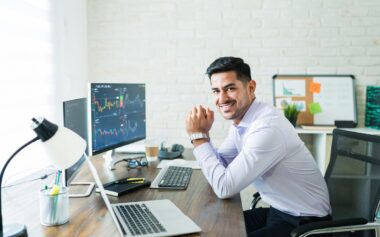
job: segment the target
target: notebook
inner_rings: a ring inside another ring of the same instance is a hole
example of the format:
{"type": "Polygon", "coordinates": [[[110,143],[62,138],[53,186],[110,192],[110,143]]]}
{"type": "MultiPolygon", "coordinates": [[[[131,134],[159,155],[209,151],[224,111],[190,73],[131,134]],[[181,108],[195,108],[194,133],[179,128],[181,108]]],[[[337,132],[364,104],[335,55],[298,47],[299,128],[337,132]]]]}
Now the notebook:
{"type": "MultiPolygon", "coordinates": [[[[106,194],[113,196],[120,196],[122,195],[145,187],[149,187],[151,182],[146,180],[141,183],[133,183],[121,182],[119,183],[114,181],[112,182],[103,184],[103,188],[105,189],[106,194]]],[[[96,188],[96,192],[99,192],[99,190],[100,189],[96,188]]]]}
{"type": "Polygon", "coordinates": [[[95,168],[91,162],[88,162],[89,168],[93,175],[101,195],[112,218],[121,236],[170,236],[194,233],[201,231],[201,228],[196,224],[187,216],[173,203],[169,200],[157,200],[137,202],[132,202],[111,204],[106,194],[97,172],[95,168]],[[128,224],[124,219],[136,220],[145,219],[146,216],[153,222],[154,227],[150,228],[148,224],[142,221],[144,227],[148,226],[149,228],[144,229],[148,233],[140,232],[136,233],[135,229],[140,225],[128,224]],[[140,215],[138,211],[139,207],[149,213],[140,215]],[[155,233],[155,227],[159,232],[155,233]]]}

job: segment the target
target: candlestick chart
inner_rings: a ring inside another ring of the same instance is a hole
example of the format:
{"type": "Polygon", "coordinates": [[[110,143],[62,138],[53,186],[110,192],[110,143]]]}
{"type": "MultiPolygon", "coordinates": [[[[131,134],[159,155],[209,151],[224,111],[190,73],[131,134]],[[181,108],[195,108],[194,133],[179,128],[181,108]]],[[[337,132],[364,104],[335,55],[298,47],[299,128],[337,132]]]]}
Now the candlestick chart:
{"type": "Polygon", "coordinates": [[[122,144],[137,140],[143,137],[145,138],[146,131],[145,110],[145,85],[141,84],[95,84],[91,89],[91,114],[92,144],[93,150],[100,150],[109,147],[122,144]]]}

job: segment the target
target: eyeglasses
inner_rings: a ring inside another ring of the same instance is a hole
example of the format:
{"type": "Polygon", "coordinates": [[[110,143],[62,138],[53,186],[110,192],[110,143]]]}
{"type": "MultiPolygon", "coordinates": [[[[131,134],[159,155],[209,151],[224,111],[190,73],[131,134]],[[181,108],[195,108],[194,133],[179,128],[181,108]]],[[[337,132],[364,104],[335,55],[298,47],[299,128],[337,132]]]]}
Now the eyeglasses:
{"type": "Polygon", "coordinates": [[[133,169],[135,168],[146,167],[148,166],[148,162],[145,157],[137,157],[139,158],[135,158],[128,160],[126,160],[128,163],[127,167],[133,169]]]}

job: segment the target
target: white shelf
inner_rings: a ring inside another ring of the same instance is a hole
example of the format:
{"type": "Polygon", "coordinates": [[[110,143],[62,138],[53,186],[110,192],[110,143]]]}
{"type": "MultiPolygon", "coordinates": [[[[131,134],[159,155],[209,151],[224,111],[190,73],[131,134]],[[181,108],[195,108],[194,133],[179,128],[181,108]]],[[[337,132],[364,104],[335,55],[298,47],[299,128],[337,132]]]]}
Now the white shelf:
{"type": "Polygon", "coordinates": [[[315,129],[305,129],[297,127],[296,130],[298,134],[332,134],[333,129],[329,130],[318,130],[317,128],[315,129]]]}

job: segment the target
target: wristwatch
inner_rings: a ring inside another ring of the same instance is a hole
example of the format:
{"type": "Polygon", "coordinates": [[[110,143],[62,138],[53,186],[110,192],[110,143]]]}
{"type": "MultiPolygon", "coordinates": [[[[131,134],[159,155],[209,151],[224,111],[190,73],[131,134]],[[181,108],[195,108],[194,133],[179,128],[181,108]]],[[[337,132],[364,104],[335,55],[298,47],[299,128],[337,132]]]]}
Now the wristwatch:
{"type": "Polygon", "coordinates": [[[207,134],[198,132],[199,133],[192,133],[190,136],[191,143],[193,143],[194,140],[201,139],[208,139],[208,138],[207,134]]]}

